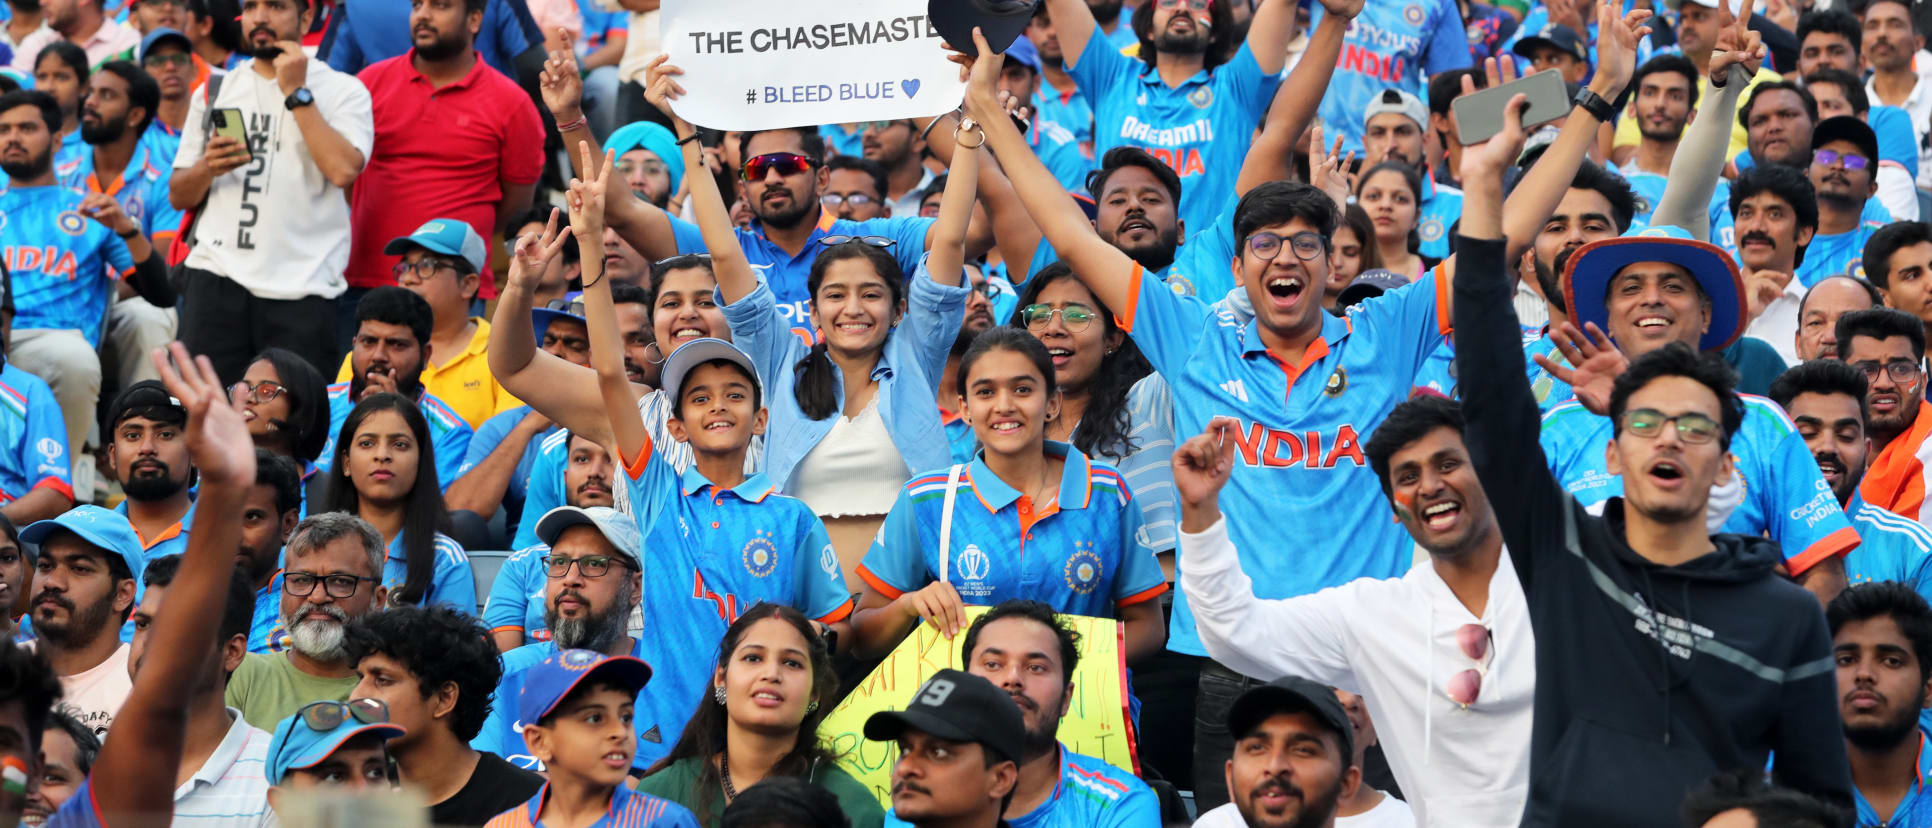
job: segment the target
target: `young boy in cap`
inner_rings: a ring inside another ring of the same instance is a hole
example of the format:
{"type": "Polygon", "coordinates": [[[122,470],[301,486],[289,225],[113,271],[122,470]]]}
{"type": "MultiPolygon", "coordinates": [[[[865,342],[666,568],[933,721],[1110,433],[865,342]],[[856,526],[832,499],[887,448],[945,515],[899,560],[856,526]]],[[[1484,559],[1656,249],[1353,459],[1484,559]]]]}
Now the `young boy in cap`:
{"type": "Polygon", "coordinates": [[[904,711],[880,711],[869,716],[862,731],[868,740],[897,742],[898,755],[891,771],[892,810],[887,814],[888,824],[971,826],[1001,826],[1004,806],[1017,783],[1025,729],[1018,705],[1004,692],[982,677],[952,669],[942,669],[925,681],[904,711]]]}
{"type": "Polygon", "coordinates": [[[334,791],[358,793],[396,787],[396,779],[386,743],[389,739],[406,735],[403,727],[388,723],[388,707],[375,699],[353,699],[346,702],[324,701],[310,703],[279,723],[269,744],[265,773],[270,786],[267,792],[268,803],[280,815],[286,790],[305,791],[327,786],[334,791]]]}
{"type": "MultiPolygon", "coordinates": [[[[627,656],[608,656],[588,650],[562,650],[532,667],[514,702],[529,752],[546,766],[550,780],[531,800],[488,821],[487,828],[542,828],[548,819],[552,825],[604,824],[629,828],[697,828],[695,817],[682,806],[631,789],[626,783],[637,741],[629,720],[639,692],[651,678],[652,670],[643,660],[627,656]]],[[[497,704],[509,704],[512,700],[498,697],[497,704]]]]}

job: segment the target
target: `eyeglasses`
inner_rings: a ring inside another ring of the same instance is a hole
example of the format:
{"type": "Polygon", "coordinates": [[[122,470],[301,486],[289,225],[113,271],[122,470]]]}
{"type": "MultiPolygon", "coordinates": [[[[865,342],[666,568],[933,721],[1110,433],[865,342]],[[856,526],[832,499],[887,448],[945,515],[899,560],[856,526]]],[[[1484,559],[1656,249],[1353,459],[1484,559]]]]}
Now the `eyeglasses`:
{"type": "Polygon", "coordinates": [[[167,53],[165,54],[152,54],[145,56],[142,60],[143,66],[151,68],[159,68],[171,65],[179,67],[192,66],[192,57],[186,53],[167,53]]]}
{"type": "Polygon", "coordinates": [[[781,177],[787,177],[808,171],[816,164],[815,160],[807,156],[794,153],[768,153],[745,160],[741,175],[746,182],[761,180],[767,177],[768,172],[775,170],[781,177]]]}
{"type": "Polygon", "coordinates": [[[1874,361],[1864,361],[1852,363],[1852,367],[1858,369],[1866,378],[1868,382],[1876,380],[1882,371],[1895,383],[1909,383],[1918,377],[1920,368],[1917,362],[1905,360],[1898,360],[1881,364],[1874,361]]]}
{"type": "Polygon", "coordinates": [[[1048,327],[1054,315],[1059,315],[1066,329],[1070,332],[1079,332],[1085,330],[1097,316],[1092,310],[1080,305],[1069,305],[1063,308],[1057,308],[1044,304],[1033,304],[1021,309],[1021,318],[1029,330],[1040,331],[1048,327]]]}
{"type": "Polygon", "coordinates": [[[1278,234],[1264,231],[1251,234],[1247,240],[1248,249],[1261,261],[1272,261],[1278,256],[1284,241],[1288,243],[1297,258],[1304,261],[1312,261],[1322,256],[1326,249],[1326,243],[1320,235],[1312,232],[1304,232],[1285,238],[1278,234]]]}
{"type": "Polygon", "coordinates": [[[861,122],[859,125],[861,133],[866,132],[882,132],[894,126],[905,125],[910,129],[911,125],[910,121],[897,120],[893,121],[875,121],[861,122]]]}
{"type": "Polygon", "coordinates": [[[416,281],[426,281],[440,269],[447,268],[454,270],[460,270],[459,265],[452,260],[433,257],[424,257],[413,263],[407,262],[398,262],[394,267],[392,272],[399,282],[405,279],[408,275],[413,273],[416,281]]]}
{"type": "Polygon", "coordinates": [[[547,310],[558,311],[580,317],[585,317],[585,304],[581,298],[573,299],[558,298],[547,301],[543,308],[547,310]]]}
{"type": "Polygon", "coordinates": [[[1666,424],[1673,424],[1679,439],[1688,444],[1706,444],[1717,438],[1720,425],[1710,417],[1694,412],[1671,416],[1652,409],[1638,409],[1625,412],[1623,425],[1625,429],[1642,438],[1653,439],[1659,436],[1666,424]]]}
{"type": "Polygon", "coordinates": [[[1474,666],[1452,675],[1445,684],[1445,694],[1455,703],[1465,708],[1475,703],[1480,693],[1481,686],[1493,661],[1493,634],[1488,628],[1480,624],[1466,624],[1457,629],[1457,644],[1463,655],[1475,662],[1474,666]]]}
{"type": "Polygon", "coordinates": [[[848,204],[856,208],[863,208],[874,204],[878,201],[869,195],[858,193],[847,195],[843,195],[835,193],[826,193],[820,196],[820,203],[827,208],[836,209],[843,205],[848,204]]]}
{"type": "Polygon", "coordinates": [[[541,558],[547,568],[547,575],[551,578],[561,578],[566,576],[572,564],[575,563],[580,573],[587,578],[598,578],[606,575],[614,562],[628,568],[628,561],[608,555],[590,555],[572,558],[564,555],[554,554],[541,558]]]}
{"type": "Polygon", "coordinates": [[[316,575],[311,573],[295,572],[286,572],[283,577],[283,589],[286,594],[298,597],[304,597],[312,594],[317,584],[322,583],[327,595],[334,598],[345,599],[354,596],[359,589],[360,583],[365,581],[374,582],[375,578],[345,574],[316,575]]]}
{"type": "Polygon", "coordinates": [[[878,248],[889,248],[895,245],[896,241],[888,237],[875,235],[829,235],[822,237],[818,240],[820,244],[828,247],[855,242],[878,248]]]}
{"type": "Polygon", "coordinates": [[[271,380],[265,380],[251,384],[244,380],[242,384],[248,387],[247,402],[259,405],[271,402],[287,392],[287,388],[278,382],[271,380]]]}
{"type": "Polygon", "coordinates": [[[346,702],[328,701],[317,701],[300,708],[297,714],[305,725],[317,732],[332,731],[350,719],[365,724],[381,724],[389,722],[389,712],[385,703],[374,698],[356,698],[346,702]]]}
{"type": "Polygon", "coordinates": [[[1006,291],[1000,284],[988,280],[969,285],[970,289],[975,293],[990,300],[1004,295],[1006,291]]]}
{"type": "Polygon", "coordinates": [[[1208,10],[1212,5],[1211,0],[1155,0],[1155,6],[1159,9],[1174,9],[1184,6],[1193,11],[1199,12],[1208,10]]]}
{"type": "Polygon", "coordinates": [[[1826,149],[1819,149],[1814,152],[1814,163],[1820,166],[1831,166],[1837,162],[1842,162],[1844,168],[1848,171],[1866,170],[1870,162],[1868,158],[1858,155],[1838,152],[1826,149]]]}

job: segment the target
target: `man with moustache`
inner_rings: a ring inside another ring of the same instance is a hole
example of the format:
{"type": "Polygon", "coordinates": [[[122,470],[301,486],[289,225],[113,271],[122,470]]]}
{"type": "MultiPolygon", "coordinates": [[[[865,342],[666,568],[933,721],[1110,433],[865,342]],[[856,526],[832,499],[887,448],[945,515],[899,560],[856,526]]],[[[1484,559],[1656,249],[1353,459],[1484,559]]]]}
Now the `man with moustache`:
{"type": "Polygon", "coordinates": [[[1079,636],[1043,602],[1016,600],[999,604],[974,621],[964,635],[960,653],[967,672],[986,679],[1011,696],[1020,711],[1025,728],[1018,765],[1018,780],[1002,814],[1005,820],[1039,828],[1090,826],[1110,828],[1140,828],[1160,824],[1159,802],[1145,783],[1099,759],[1072,752],[1057,740],[1057,732],[1071,702],[1079,636]]]}
{"type": "MultiPolygon", "coordinates": [[[[504,562],[492,584],[482,617],[499,649],[506,652],[527,643],[551,640],[552,635],[547,620],[549,613],[544,597],[547,586],[545,558],[552,553],[548,544],[539,541],[521,549],[504,562]]],[[[589,439],[571,432],[560,432],[568,460],[563,470],[563,487],[566,505],[579,508],[615,507],[612,482],[620,472],[607,451],[589,439]]],[[[532,538],[539,514],[530,516],[532,538]]]]}
{"type": "Polygon", "coordinates": [[[1868,240],[1878,228],[1889,221],[1889,214],[1881,221],[1866,214],[1866,207],[1877,191],[1875,178],[1879,157],[1876,133],[1866,123],[1848,115],[1820,120],[1812,133],[1811,156],[1807,171],[1816,193],[1818,229],[1795,276],[1808,288],[1826,276],[1839,274],[1862,276],[1862,254],[1868,240]]]}
{"type": "Polygon", "coordinates": [[[1795,366],[1773,382],[1770,397],[1785,410],[1816,461],[1824,478],[1860,536],[1860,545],[1844,558],[1848,582],[1901,581],[1926,595],[1932,595],[1932,531],[1923,524],[1864,501],[1857,491],[1871,455],[1871,443],[1866,434],[1867,383],[1862,372],[1841,361],[1817,360],[1795,366]]]}
{"type": "Polygon", "coordinates": [[[1916,826],[1932,822],[1932,797],[1924,793],[1922,780],[1932,772],[1932,756],[1924,752],[1926,708],[1932,701],[1932,610],[1924,598],[1902,583],[1884,582],[1852,586],[1830,603],[1825,615],[1833,637],[1833,650],[1846,748],[1851,766],[1858,825],[1916,826]]]}
{"type": "Polygon", "coordinates": [[[1821,281],[1806,291],[1798,309],[1798,329],[1795,335],[1795,349],[1798,362],[1837,358],[1836,322],[1846,313],[1880,307],[1884,301],[1879,289],[1869,282],[1851,276],[1834,276],[1821,281]]]}
{"type": "Polygon", "coordinates": [[[1932,67],[1915,66],[1915,55],[1924,48],[1924,39],[1916,23],[1911,5],[1905,0],[1874,0],[1864,6],[1861,14],[1862,30],[1862,53],[1872,72],[1867,84],[1867,92],[1873,104],[1899,107],[1908,113],[1919,148],[1919,187],[1924,189],[1932,185],[1932,147],[1928,146],[1928,129],[1932,127],[1932,81],[1926,78],[1932,67]]]}
{"type": "Polygon", "coordinates": [[[286,646],[286,628],[281,624],[279,574],[283,547],[301,517],[302,495],[300,470],[289,457],[258,448],[255,484],[248,491],[241,516],[242,534],[236,557],[236,567],[246,578],[255,593],[253,619],[248,632],[247,649],[254,654],[278,652],[286,646]]]}
{"type": "Polygon", "coordinates": [[[1031,102],[1035,113],[1042,121],[1057,124],[1071,133],[1084,154],[1091,156],[1093,141],[1093,112],[1090,104],[1066,69],[1064,57],[1047,3],[1037,4],[1024,36],[1034,48],[1040,63],[1039,86],[1031,102]]]}
{"type": "Polygon", "coordinates": [[[1652,209],[1662,196],[1672,160],[1697,103],[1698,85],[1695,65],[1680,54],[1664,54],[1652,58],[1639,67],[1630,85],[1633,92],[1630,114],[1638,123],[1639,140],[1635,153],[1617,169],[1646,200],[1636,218],[1647,223],[1652,209]]]}
{"type": "Polygon", "coordinates": [[[194,470],[183,435],[188,413],[158,381],[147,380],[128,387],[116,400],[110,412],[107,455],[126,497],[115,510],[125,516],[142,542],[145,557],[151,559],[183,552],[192,520],[194,470]]]}
{"type": "Polygon", "coordinates": [[[328,371],[338,357],[336,298],[348,288],[343,276],[351,251],[350,210],[346,194],[371,154],[374,138],[369,91],[354,77],[308,59],[299,42],[308,30],[319,0],[245,0],[239,23],[252,58],[229,71],[215,96],[193,95],[168,191],[175,209],[199,208],[192,251],[183,263],[186,298],[180,323],[184,345],[211,360],[225,383],[238,380],[254,357],[269,347],[282,347],[303,356],[320,371],[328,371]],[[241,109],[247,143],[215,133],[211,112],[223,109],[241,109]]]}
{"type": "Polygon", "coordinates": [[[104,0],[45,0],[46,21],[62,38],[83,48],[90,64],[97,65],[133,48],[139,42],[140,32],[106,13],[104,0]]]}
{"type": "Polygon", "coordinates": [[[952,669],[940,669],[918,688],[904,710],[875,712],[866,721],[862,732],[866,740],[896,742],[899,754],[891,769],[889,824],[926,828],[991,828],[1008,825],[1002,814],[1016,793],[1025,729],[1022,715],[1008,694],[980,676],[952,669]]]}
{"type": "Polygon", "coordinates": [[[1204,828],[1325,828],[1358,822],[1337,820],[1342,801],[1353,797],[1361,784],[1361,771],[1353,724],[1333,690],[1305,678],[1288,677],[1246,691],[1229,710],[1228,727],[1237,740],[1237,748],[1224,769],[1231,801],[1201,815],[1194,825],[1204,828]]]}
{"type": "MultiPolygon", "coordinates": [[[[406,53],[374,63],[356,75],[370,94],[376,143],[351,198],[351,230],[355,243],[346,273],[351,288],[338,301],[339,311],[349,311],[367,288],[398,283],[397,258],[385,244],[436,218],[455,219],[488,239],[529,206],[543,168],[543,125],[531,97],[510,78],[484,61],[475,46],[489,0],[413,0],[409,20],[412,48],[406,53]],[[436,122],[460,127],[449,130],[432,128],[436,122]]],[[[477,298],[490,300],[498,294],[491,269],[482,267],[477,298]]]]}
{"type": "Polygon", "coordinates": [[[373,527],[352,514],[326,513],[308,517],[298,524],[287,545],[285,570],[281,573],[280,624],[289,631],[285,651],[248,655],[232,675],[225,693],[226,704],[239,710],[250,725],[267,731],[311,701],[343,701],[359,681],[345,644],[345,627],[349,621],[375,611],[386,603],[387,590],[380,584],[386,547],[373,527]]]}
{"type": "Polygon", "coordinates": [[[1775,163],[1745,170],[1729,189],[1728,210],[1734,221],[1737,251],[1752,317],[1744,334],[1772,345],[1787,365],[1798,361],[1795,346],[1800,311],[1807,289],[1794,275],[1804,260],[1818,225],[1817,199],[1810,181],[1796,169],[1775,163]]]}
{"type": "Polygon", "coordinates": [[[338,434],[355,404],[373,393],[394,392],[416,401],[429,426],[441,489],[457,479],[474,432],[452,408],[423,387],[421,375],[431,353],[430,339],[433,328],[433,312],[423,298],[400,286],[378,287],[364,294],[356,310],[357,327],[350,356],[351,380],[330,385],[327,390],[330,417],[329,436],[315,466],[319,473],[332,470],[338,434]]]}
{"type": "Polygon", "coordinates": [[[101,507],[81,505],[53,519],[40,521],[21,531],[20,542],[38,546],[30,611],[38,646],[60,678],[64,698],[76,717],[103,737],[132,687],[128,669],[129,650],[116,633],[132,611],[145,559],[137,536],[125,518],[101,507]]]}
{"type": "Polygon", "coordinates": [[[890,214],[917,215],[921,194],[930,186],[935,174],[922,163],[926,153],[926,145],[917,125],[910,119],[868,122],[860,132],[863,157],[884,167],[887,175],[886,203],[891,209],[890,214]]]}

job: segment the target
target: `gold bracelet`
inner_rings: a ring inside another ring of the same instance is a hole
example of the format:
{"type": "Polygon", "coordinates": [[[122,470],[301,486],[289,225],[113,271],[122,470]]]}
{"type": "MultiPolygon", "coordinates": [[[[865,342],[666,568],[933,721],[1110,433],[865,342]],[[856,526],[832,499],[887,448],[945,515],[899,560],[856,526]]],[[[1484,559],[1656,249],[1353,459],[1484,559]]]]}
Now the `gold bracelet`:
{"type": "Polygon", "coordinates": [[[957,147],[975,150],[986,145],[987,137],[983,131],[974,127],[973,132],[981,137],[978,143],[969,145],[964,143],[961,139],[962,134],[966,134],[966,130],[962,128],[955,131],[955,142],[957,147]]]}

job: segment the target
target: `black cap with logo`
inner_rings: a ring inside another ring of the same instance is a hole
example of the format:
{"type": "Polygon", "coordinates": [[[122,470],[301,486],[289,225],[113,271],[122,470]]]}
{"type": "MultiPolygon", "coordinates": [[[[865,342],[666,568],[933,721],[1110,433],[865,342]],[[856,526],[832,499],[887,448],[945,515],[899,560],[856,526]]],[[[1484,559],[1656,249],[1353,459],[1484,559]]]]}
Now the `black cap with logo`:
{"type": "Polygon", "coordinates": [[[1020,763],[1024,733],[1024,724],[1018,707],[1009,695],[984,678],[953,669],[944,669],[937,672],[920,687],[904,711],[879,711],[868,718],[863,729],[865,738],[876,741],[894,741],[909,729],[949,741],[977,743],[1003,758],[1020,763]]]}

